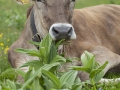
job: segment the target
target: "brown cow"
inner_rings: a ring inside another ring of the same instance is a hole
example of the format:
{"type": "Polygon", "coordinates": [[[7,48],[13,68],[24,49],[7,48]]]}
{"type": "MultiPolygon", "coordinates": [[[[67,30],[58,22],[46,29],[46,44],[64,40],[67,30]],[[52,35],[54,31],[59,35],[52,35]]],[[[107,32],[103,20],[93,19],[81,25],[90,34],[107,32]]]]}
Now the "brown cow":
{"type": "MultiPolygon", "coordinates": [[[[48,33],[50,34],[53,40],[59,40],[64,39],[73,41],[68,45],[67,46],[63,45],[62,46],[63,51],[65,51],[67,57],[80,57],[82,53],[86,50],[94,54],[96,58],[96,61],[102,64],[106,61],[110,62],[104,70],[104,73],[111,69],[111,71],[115,72],[119,72],[120,67],[119,62],[120,64],[120,55],[119,57],[120,51],[120,22],[120,17],[119,19],[120,13],[120,6],[118,5],[102,5],[96,6],[80,9],[74,9],[74,6],[75,0],[33,0],[34,4],[30,14],[28,18],[27,17],[26,25],[21,35],[17,41],[10,47],[9,54],[8,53],[9,60],[12,66],[16,68],[20,66],[27,61],[37,59],[36,57],[29,56],[27,55],[14,52],[15,49],[18,48],[37,49],[34,45],[31,45],[31,44],[27,42],[33,39],[32,38],[38,42],[41,36],[42,38],[48,33]],[[116,66],[118,67],[114,68],[112,68],[116,66]]],[[[82,72],[78,75],[83,81],[89,79],[87,74],[82,72]]],[[[79,65],[79,61],[78,63],[77,61],[75,65],[79,65]]],[[[28,68],[23,68],[24,72],[28,68]]]]}

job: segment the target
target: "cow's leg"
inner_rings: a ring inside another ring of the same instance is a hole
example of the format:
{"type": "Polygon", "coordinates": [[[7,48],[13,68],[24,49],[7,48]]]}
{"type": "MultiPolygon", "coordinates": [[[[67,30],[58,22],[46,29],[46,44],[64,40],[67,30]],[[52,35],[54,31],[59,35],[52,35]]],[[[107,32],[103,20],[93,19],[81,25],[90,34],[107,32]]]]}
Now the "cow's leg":
{"type": "MultiPolygon", "coordinates": [[[[105,63],[107,60],[108,62],[108,64],[104,70],[104,74],[110,69],[116,66],[120,63],[120,56],[119,55],[114,53],[105,47],[101,46],[96,46],[90,50],[91,53],[95,55],[95,60],[101,65],[105,63]]],[[[79,75],[82,81],[88,80],[89,78],[88,74],[84,72],[80,72],[79,75]]]]}

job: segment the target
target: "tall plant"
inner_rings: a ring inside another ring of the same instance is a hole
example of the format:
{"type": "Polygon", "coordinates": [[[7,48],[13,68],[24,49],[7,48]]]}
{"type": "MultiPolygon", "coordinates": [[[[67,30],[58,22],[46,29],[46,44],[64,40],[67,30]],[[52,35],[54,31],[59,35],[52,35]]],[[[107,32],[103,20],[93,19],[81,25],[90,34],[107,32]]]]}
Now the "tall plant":
{"type": "Polygon", "coordinates": [[[101,66],[95,61],[95,56],[90,53],[86,51],[82,54],[81,59],[82,64],[83,62],[83,66],[70,66],[71,69],[67,68],[69,69],[68,71],[60,72],[59,73],[59,68],[66,63],[72,62],[72,60],[67,59],[57,53],[57,49],[59,45],[60,45],[62,41],[59,42],[55,44],[55,42],[52,42],[52,37],[51,39],[50,35],[47,35],[40,43],[32,42],[34,44],[38,46],[39,46],[39,50],[29,49],[22,49],[22,48],[14,50],[17,52],[27,54],[33,56],[35,56],[39,58],[39,60],[33,60],[26,63],[21,66],[20,68],[23,67],[29,67],[29,69],[27,73],[24,72],[19,69],[15,69],[14,71],[22,76],[24,80],[24,83],[20,84],[10,80],[5,80],[5,82],[0,84],[1,86],[0,88],[7,90],[82,90],[82,88],[86,82],[81,82],[80,78],[78,76],[77,78],[78,71],[84,71],[88,73],[89,75],[90,80],[89,84],[93,85],[93,90],[96,90],[95,82],[96,83],[102,78],[103,74],[103,70],[107,64],[107,62],[101,66]]]}
{"type": "Polygon", "coordinates": [[[21,66],[22,67],[29,67],[29,71],[26,73],[24,78],[25,82],[23,86],[19,89],[22,90],[30,88],[28,89],[33,90],[52,90],[65,89],[67,90],[76,88],[76,90],[80,90],[81,88],[81,84],[79,78],[77,78],[77,74],[78,72],[74,70],[71,70],[67,72],[61,72],[63,73],[58,72],[59,67],[67,62],[70,62],[70,60],[66,59],[60,55],[58,55],[57,50],[58,45],[62,42],[61,41],[56,44],[55,45],[53,41],[52,43],[52,39],[49,34],[39,43],[34,43],[33,41],[34,44],[39,46],[39,50],[25,49],[18,49],[15,51],[22,53],[28,54],[32,56],[36,56],[39,57],[39,60],[33,60],[28,62],[21,66]],[[78,81],[80,85],[78,87],[78,81]],[[35,86],[38,85],[38,87],[35,86]]]}

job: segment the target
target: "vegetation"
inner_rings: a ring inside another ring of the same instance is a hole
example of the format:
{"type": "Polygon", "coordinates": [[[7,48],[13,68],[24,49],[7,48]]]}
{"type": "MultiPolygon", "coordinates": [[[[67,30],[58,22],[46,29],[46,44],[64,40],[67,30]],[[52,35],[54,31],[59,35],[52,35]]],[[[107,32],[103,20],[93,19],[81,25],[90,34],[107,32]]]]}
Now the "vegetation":
{"type": "Polygon", "coordinates": [[[111,90],[118,88],[115,86],[119,86],[117,82],[116,85],[110,87],[110,83],[107,87],[106,84],[100,84],[98,83],[99,81],[103,76],[104,75],[103,70],[106,66],[108,63],[109,62],[105,62],[101,67],[95,60],[95,56],[90,53],[86,51],[82,54],[81,59],[82,64],[83,62],[83,66],[69,66],[61,70],[61,66],[62,68],[65,63],[72,63],[75,61],[81,60],[77,58],[73,61],[72,59],[68,58],[64,58],[64,53],[60,55],[58,55],[57,50],[58,46],[63,42],[61,41],[57,42],[52,42],[52,38],[48,35],[39,43],[33,42],[32,43],[39,46],[39,50],[27,49],[20,48],[15,50],[17,52],[39,57],[39,60],[33,60],[26,63],[21,66],[20,68],[23,67],[29,67],[29,71],[26,73],[22,71],[18,68],[19,69],[11,69],[13,68],[8,69],[1,74],[0,77],[0,89],[3,90],[96,90],[100,89],[107,90],[111,90]],[[86,82],[81,82],[80,78],[77,77],[78,71],[84,71],[88,73],[90,80],[84,81],[86,82]],[[17,76],[18,75],[22,77],[23,77],[24,82],[20,83],[21,82],[16,82],[17,76]]]}
{"type": "Polygon", "coordinates": [[[8,51],[10,46],[18,37],[23,29],[25,23],[26,17],[26,13],[27,7],[30,5],[24,6],[26,5],[19,5],[14,2],[14,0],[0,0],[0,8],[1,6],[0,11],[0,73],[2,73],[2,71],[6,70],[6,69],[11,67],[7,61],[7,51],[8,51]]]}
{"type": "MultiPolygon", "coordinates": [[[[8,60],[7,57],[7,51],[8,51],[11,44],[18,38],[24,27],[26,19],[26,14],[27,8],[31,5],[19,5],[15,2],[13,1],[15,0],[0,0],[0,80],[4,80],[4,76],[7,76],[5,77],[11,79],[9,80],[14,80],[16,76],[16,72],[12,73],[10,73],[14,71],[15,70],[10,68],[12,67],[10,65],[7,60],[8,60]],[[5,74],[7,73],[4,73],[6,72],[9,72],[9,73],[5,74]],[[9,67],[10,69],[8,69],[9,67]],[[7,69],[9,70],[6,70],[7,69]]],[[[120,1],[118,0],[77,0],[76,5],[75,7],[77,8],[81,8],[85,7],[90,6],[101,4],[109,4],[107,3],[114,4],[120,4],[120,1]]],[[[116,90],[114,89],[119,90],[115,88],[119,88],[120,84],[118,84],[114,83],[114,85],[112,84],[108,84],[107,86],[103,84],[102,86],[101,84],[98,86],[102,87],[101,86],[105,88],[104,90],[116,90]]],[[[86,87],[82,89],[85,90],[89,90],[89,86],[88,89],[86,85],[86,87]]],[[[7,80],[8,83],[7,84],[11,81],[7,80]]],[[[5,89],[8,90],[10,89],[5,89]]]]}
{"type": "MultiPolygon", "coordinates": [[[[5,71],[3,72],[4,74],[2,79],[1,77],[2,82],[0,83],[1,87],[1,89],[16,90],[59,90],[57,89],[64,90],[82,90],[83,86],[85,87],[86,85],[83,83],[86,83],[88,87],[93,90],[97,90],[97,88],[101,88],[100,87],[96,85],[103,76],[104,74],[103,70],[106,66],[108,63],[109,62],[105,62],[101,67],[95,60],[95,56],[90,53],[86,51],[85,52],[81,57],[81,60],[83,64],[83,66],[71,66],[67,67],[61,71],[60,67],[61,68],[66,63],[71,63],[75,62],[73,60],[64,58],[64,54],[58,55],[57,50],[57,49],[59,45],[62,41],[57,42],[59,43],[52,42],[52,37],[51,39],[50,35],[47,35],[41,42],[36,44],[36,42],[31,42],[39,46],[39,50],[27,49],[22,49],[22,48],[15,50],[17,52],[39,57],[39,60],[33,60],[26,63],[21,66],[20,68],[23,67],[29,67],[29,71],[26,73],[18,69],[14,70],[14,69],[6,69],[9,71],[5,71]],[[14,71],[14,76],[17,76],[19,73],[21,77],[22,76],[25,82],[23,83],[18,83],[14,82],[16,78],[16,77],[9,78],[5,76],[10,72],[10,70],[12,70],[13,73],[14,71]],[[86,82],[81,82],[80,78],[77,77],[78,71],[84,71],[88,73],[89,75],[90,80],[89,80],[86,82]],[[9,80],[12,79],[13,81],[9,80]],[[19,85],[19,87],[16,86],[19,85]],[[90,86],[88,86],[88,85],[92,85],[90,86]],[[72,69],[69,69],[70,68],[72,69]]],[[[79,59],[76,59],[77,63],[79,59]]]]}

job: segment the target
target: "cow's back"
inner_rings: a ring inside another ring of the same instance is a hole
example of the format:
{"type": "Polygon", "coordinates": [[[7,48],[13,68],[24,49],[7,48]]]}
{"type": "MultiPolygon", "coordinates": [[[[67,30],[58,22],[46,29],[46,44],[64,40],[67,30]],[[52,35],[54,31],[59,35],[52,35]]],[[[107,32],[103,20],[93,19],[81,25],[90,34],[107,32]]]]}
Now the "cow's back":
{"type": "MultiPolygon", "coordinates": [[[[80,9],[75,9],[74,12],[74,17],[73,22],[76,34],[77,34],[77,39],[72,43],[72,47],[76,47],[75,50],[78,53],[83,53],[84,50],[90,50],[91,45],[95,46],[93,45],[101,45],[106,47],[112,51],[118,54],[120,54],[120,6],[118,5],[98,5],[100,6],[96,6],[80,9]],[[81,49],[78,49],[79,48],[81,49]]],[[[76,54],[75,56],[77,56],[76,54]]]]}

